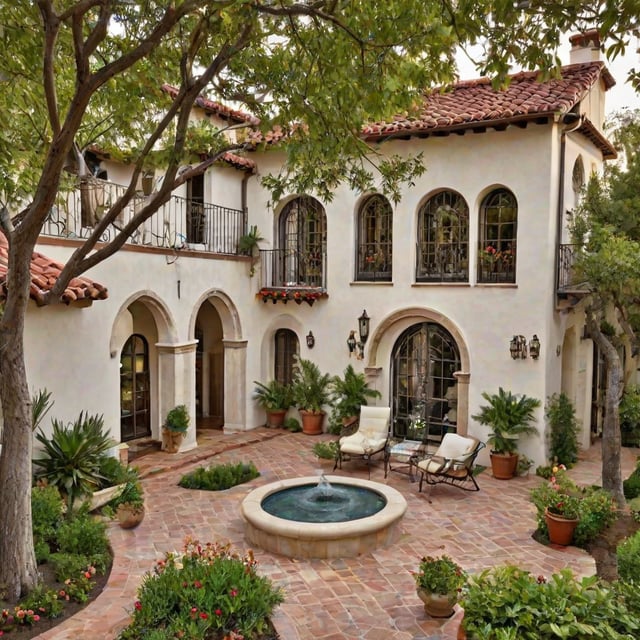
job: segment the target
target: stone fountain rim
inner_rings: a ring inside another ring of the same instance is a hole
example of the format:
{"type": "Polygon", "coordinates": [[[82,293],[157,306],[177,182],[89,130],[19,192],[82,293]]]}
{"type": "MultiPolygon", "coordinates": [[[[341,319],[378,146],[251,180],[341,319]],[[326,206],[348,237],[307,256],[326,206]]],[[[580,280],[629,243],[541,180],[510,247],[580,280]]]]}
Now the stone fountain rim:
{"type": "Polygon", "coordinates": [[[332,523],[311,523],[289,520],[267,513],[262,507],[262,502],[266,497],[284,489],[318,483],[320,475],[285,479],[270,483],[252,490],[241,503],[241,511],[244,519],[254,526],[267,533],[278,536],[293,537],[306,540],[331,540],[346,537],[361,536],[379,531],[390,526],[402,518],[407,509],[407,502],[400,492],[389,486],[369,480],[331,475],[324,476],[330,483],[361,487],[376,492],[384,497],[386,504],[379,512],[370,516],[344,522],[332,523]]]}

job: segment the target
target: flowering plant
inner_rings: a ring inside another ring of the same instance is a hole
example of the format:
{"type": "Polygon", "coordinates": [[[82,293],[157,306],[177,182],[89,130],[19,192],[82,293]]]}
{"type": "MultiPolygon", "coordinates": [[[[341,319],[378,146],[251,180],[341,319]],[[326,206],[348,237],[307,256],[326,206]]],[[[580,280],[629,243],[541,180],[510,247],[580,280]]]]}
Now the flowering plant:
{"type": "Polygon", "coordinates": [[[561,464],[553,467],[552,471],[553,473],[548,482],[532,490],[531,495],[532,502],[536,505],[538,511],[544,513],[545,510],[553,514],[569,519],[578,519],[580,514],[580,504],[581,500],[578,487],[566,476],[566,466],[561,464]]]}
{"type": "Polygon", "coordinates": [[[422,558],[417,572],[411,571],[418,588],[437,594],[446,595],[461,591],[466,581],[466,575],[460,566],[447,555],[443,555],[438,558],[427,556],[422,558]]]}
{"type": "Polygon", "coordinates": [[[326,296],[326,291],[315,289],[310,290],[306,289],[263,289],[258,292],[257,296],[265,303],[270,300],[275,304],[282,301],[285,305],[290,299],[299,304],[306,301],[311,307],[315,301],[320,298],[326,296]]]}

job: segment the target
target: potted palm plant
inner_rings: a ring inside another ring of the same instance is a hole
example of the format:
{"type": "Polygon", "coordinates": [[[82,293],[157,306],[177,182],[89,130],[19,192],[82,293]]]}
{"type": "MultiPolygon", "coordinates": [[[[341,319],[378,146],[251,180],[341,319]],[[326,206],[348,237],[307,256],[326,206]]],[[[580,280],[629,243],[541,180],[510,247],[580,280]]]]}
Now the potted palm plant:
{"type": "Polygon", "coordinates": [[[190,420],[189,414],[186,406],[183,404],[176,406],[168,412],[163,429],[163,449],[170,453],[177,453],[188,428],[190,420]]]}
{"type": "Polygon", "coordinates": [[[381,398],[380,392],[369,387],[364,373],[357,373],[350,363],[344,371],[342,376],[335,376],[331,378],[330,384],[332,396],[331,399],[335,404],[335,408],[338,418],[342,420],[343,424],[347,424],[352,421],[353,417],[358,415],[362,405],[368,405],[368,399],[381,398]]]}
{"type": "Polygon", "coordinates": [[[253,397],[266,412],[266,424],[270,427],[283,427],[286,414],[293,401],[291,386],[280,382],[274,379],[266,383],[262,383],[258,381],[254,381],[255,386],[253,397]]]}
{"type": "Polygon", "coordinates": [[[327,374],[322,374],[318,366],[310,360],[298,358],[294,371],[294,375],[292,387],[294,403],[298,407],[301,418],[303,432],[309,435],[316,435],[322,433],[325,414],[323,408],[330,400],[330,385],[331,377],[327,374]]]}
{"type": "Polygon", "coordinates": [[[497,393],[490,394],[483,391],[482,396],[489,404],[480,407],[480,412],[471,417],[484,425],[493,429],[486,440],[491,448],[490,454],[493,476],[499,479],[507,479],[513,477],[516,471],[518,459],[517,450],[519,436],[536,433],[536,429],[530,424],[534,417],[534,412],[541,404],[540,400],[524,395],[514,394],[510,391],[505,391],[500,387],[497,393]]]}

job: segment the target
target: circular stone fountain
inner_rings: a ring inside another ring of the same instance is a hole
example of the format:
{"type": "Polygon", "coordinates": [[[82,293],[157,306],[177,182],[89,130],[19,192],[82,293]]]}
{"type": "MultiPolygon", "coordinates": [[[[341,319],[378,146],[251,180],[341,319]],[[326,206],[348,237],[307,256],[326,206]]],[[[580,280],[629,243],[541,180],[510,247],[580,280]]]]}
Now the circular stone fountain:
{"type": "Polygon", "coordinates": [[[407,505],[406,500],[397,490],[376,482],[339,476],[327,476],[328,485],[323,486],[323,478],[311,476],[289,479],[268,484],[251,491],[240,505],[245,524],[245,536],[248,542],[267,551],[290,557],[305,558],[332,558],[355,557],[391,543],[396,539],[396,526],[406,511],[407,505]],[[371,504],[371,512],[351,514],[351,507],[357,507],[362,501],[363,494],[367,494],[367,499],[371,504]],[[325,492],[335,488],[343,496],[336,499],[325,492]],[[273,503],[282,501],[287,504],[273,507],[273,503]],[[267,509],[280,514],[269,513],[267,509]],[[350,505],[344,505],[345,499],[350,505]],[[311,519],[320,521],[303,521],[311,519]]]}

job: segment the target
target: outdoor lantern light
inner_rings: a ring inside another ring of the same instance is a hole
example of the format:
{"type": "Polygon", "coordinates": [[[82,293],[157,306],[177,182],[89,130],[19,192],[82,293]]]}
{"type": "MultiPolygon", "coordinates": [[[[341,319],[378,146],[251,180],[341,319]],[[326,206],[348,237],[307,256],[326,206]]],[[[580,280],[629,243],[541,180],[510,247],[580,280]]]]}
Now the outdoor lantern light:
{"type": "Polygon", "coordinates": [[[349,355],[351,358],[351,356],[355,350],[357,343],[357,341],[355,337],[355,330],[351,330],[348,337],[347,342],[348,347],[349,351],[349,355]]]}
{"type": "Polygon", "coordinates": [[[517,358],[526,359],[527,357],[527,343],[525,337],[521,335],[514,335],[510,342],[509,348],[512,359],[519,359],[517,358]]]}
{"type": "Polygon", "coordinates": [[[538,359],[540,354],[540,340],[535,333],[529,343],[529,353],[532,359],[538,359]]]}
{"type": "Polygon", "coordinates": [[[306,337],[306,342],[309,349],[313,348],[315,344],[315,338],[311,330],[309,332],[306,337]]]}
{"type": "Polygon", "coordinates": [[[370,319],[365,309],[362,314],[358,319],[358,324],[359,330],[360,340],[363,345],[366,344],[369,334],[370,323],[370,319]]]}

